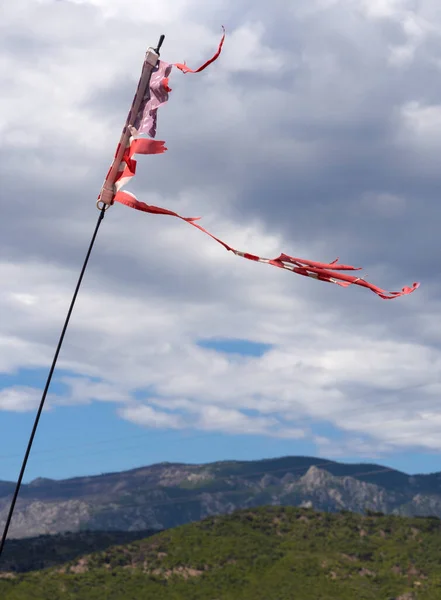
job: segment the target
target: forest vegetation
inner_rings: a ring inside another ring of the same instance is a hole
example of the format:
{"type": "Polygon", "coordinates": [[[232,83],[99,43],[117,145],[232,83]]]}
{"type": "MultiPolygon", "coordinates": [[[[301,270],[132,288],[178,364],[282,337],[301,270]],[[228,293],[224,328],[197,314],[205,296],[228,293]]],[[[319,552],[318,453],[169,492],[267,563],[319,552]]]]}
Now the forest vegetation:
{"type": "Polygon", "coordinates": [[[439,600],[441,596],[441,522],[438,518],[393,516],[370,512],[362,515],[344,511],[337,513],[319,512],[305,508],[269,506],[237,511],[229,515],[214,516],[201,521],[177,527],[146,538],[78,557],[62,565],[29,573],[0,573],[0,599],[5,600],[136,600],[142,598],[161,600],[184,599],[205,600],[404,600],[439,600]]]}

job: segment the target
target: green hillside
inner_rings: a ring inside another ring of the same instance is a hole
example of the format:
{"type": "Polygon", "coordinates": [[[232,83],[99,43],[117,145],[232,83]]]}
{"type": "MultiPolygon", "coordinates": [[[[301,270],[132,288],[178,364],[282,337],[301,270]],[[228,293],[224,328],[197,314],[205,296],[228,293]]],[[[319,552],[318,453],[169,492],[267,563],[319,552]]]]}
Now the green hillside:
{"type": "Polygon", "coordinates": [[[128,544],[134,541],[146,538],[159,532],[145,530],[132,532],[124,531],[109,531],[105,532],[89,531],[71,532],[20,539],[8,539],[0,561],[0,579],[3,572],[18,573],[41,570],[61,565],[74,560],[86,554],[103,550],[115,545],[128,544]]]}
{"type": "Polygon", "coordinates": [[[441,522],[437,519],[366,515],[348,513],[330,514],[289,507],[267,507],[241,511],[228,516],[215,517],[167,531],[142,540],[89,555],[57,568],[15,576],[0,575],[0,599],[5,600],[136,600],[140,599],[239,600],[441,600],[441,522]]]}

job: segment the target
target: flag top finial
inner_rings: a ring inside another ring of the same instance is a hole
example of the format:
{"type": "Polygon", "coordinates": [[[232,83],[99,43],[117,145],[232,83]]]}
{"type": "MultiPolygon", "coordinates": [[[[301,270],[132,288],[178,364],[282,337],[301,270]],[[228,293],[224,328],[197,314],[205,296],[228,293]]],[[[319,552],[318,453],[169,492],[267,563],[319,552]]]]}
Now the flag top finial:
{"type": "Polygon", "coordinates": [[[164,41],[165,37],[165,36],[163,33],[160,37],[158,44],[155,50],[156,53],[159,57],[160,51],[160,50],[164,41]]]}

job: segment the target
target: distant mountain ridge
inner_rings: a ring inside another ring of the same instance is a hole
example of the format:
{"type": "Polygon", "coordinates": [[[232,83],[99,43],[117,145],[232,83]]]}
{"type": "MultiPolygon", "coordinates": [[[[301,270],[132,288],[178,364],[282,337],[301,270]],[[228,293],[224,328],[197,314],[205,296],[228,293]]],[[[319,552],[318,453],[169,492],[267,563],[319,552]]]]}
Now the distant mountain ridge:
{"type": "MultiPolygon", "coordinates": [[[[253,461],[230,461],[193,465],[178,463],[162,463],[121,472],[61,480],[39,478],[22,487],[9,536],[18,538],[71,531],[129,531],[165,529],[218,514],[230,513],[237,509],[271,505],[308,506],[331,512],[346,510],[362,513],[367,509],[374,511],[407,516],[441,516],[441,473],[426,475],[411,475],[374,464],[346,464],[319,458],[305,457],[284,457],[253,461]]],[[[0,525],[5,519],[13,488],[13,483],[0,480],[0,525]]]]}

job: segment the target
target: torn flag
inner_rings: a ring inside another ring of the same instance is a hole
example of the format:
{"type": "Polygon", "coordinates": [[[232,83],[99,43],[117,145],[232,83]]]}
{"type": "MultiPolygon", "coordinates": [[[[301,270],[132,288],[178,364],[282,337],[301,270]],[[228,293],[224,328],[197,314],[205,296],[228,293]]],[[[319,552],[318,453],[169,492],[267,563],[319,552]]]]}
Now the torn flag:
{"type": "MultiPolygon", "coordinates": [[[[237,256],[257,262],[269,264],[297,274],[346,287],[356,285],[367,288],[383,299],[391,299],[412,293],[419,287],[419,283],[415,283],[410,287],[405,287],[396,292],[388,292],[361,278],[344,272],[360,271],[360,268],[339,264],[337,259],[330,263],[317,262],[289,256],[282,253],[279,257],[272,259],[264,258],[248,253],[236,250],[198,224],[199,217],[183,217],[173,211],[141,202],[130,192],[121,189],[136,173],[136,162],[133,158],[134,154],[159,154],[166,151],[165,142],[147,138],[145,134],[155,139],[157,124],[157,112],[159,107],[168,101],[170,89],[169,78],[173,66],[185,73],[199,73],[217,59],[221,52],[225,37],[225,29],[215,55],[198,68],[194,70],[181,63],[173,65],[162,61],[156,56],[156,61],[147,55],[138,87],[115,158],[98,200],[110,205],[115,201],[143,212],[173,216],[183,220],[208,235],[237,256]]],[[[155,53],[150,49],[150,54],[155,53]]]]}

